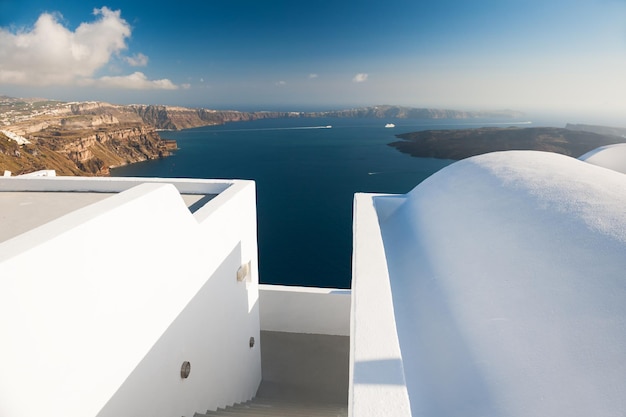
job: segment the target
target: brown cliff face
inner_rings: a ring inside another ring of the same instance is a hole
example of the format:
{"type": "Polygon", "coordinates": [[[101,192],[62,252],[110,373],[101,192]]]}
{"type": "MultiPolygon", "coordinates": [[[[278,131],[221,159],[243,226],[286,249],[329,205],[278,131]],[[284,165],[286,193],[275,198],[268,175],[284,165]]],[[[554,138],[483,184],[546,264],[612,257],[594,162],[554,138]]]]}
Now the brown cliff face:
{"type": "Polygon", "coordinates": [[[176,147],[175,142],[162,140],[154,127],[139,123],[120,123],[114,116],[93,115],[92,117],[84,116],[56,119],[46,123],[38,123],[43,129],[29,133],[29,129],[4,127],[9,131],[17,134],[28,140],[30,144],[20,145],[0,133],[0,169],[6,169],[18,174],[41,169],[55,169],[59,175],[108,175],[111,167],[168,156],[176,147]]]}
{"type": "Polygon", "coordinates": [[[74,131],[59,143],[59,135],[55,135],[55,131],[42,133],[38,140],[39,143],[47,143],[76,164],[79,169],[89,174],[102,175],[109,175],[109,167],[122,165],[167,156],[170,152],[153,127],[141,125],[121,126],[102,128],[92,130],[74,131]],[[51,132],[54,136],[43,136],[51,132]]]}
{"type": "Polygon", "coordinates": [[[232,110],[212,110],[200,108],[196,109],[170,106],[136,105],[126,106],[142,118],[140,119],[145,123],[163,130],[177,130],[214,125],[220,125],[229,122],[247,121],[271,118],[302,117],[303,113],[293,112],[243,112],[232,110]]]}

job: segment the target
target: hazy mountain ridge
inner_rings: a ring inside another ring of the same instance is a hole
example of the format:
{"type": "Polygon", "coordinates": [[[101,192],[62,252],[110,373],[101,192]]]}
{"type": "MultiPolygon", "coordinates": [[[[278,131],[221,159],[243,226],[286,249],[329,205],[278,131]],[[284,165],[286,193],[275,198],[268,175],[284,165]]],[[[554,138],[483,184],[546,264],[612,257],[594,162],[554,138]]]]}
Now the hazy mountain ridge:
{"type": "Polygon", "coordinates": [[[570,130],[583,131],[595,133],[603,135],[611,135],[626,138],[626,128],[614,127],[594,125],[582,124],[576,124],[568,123],[565,128],[570,130]]]}
{"type": "Polygon", "coordinates": [[[346,117],[369,118],[408,119],[463,119],[480,118],[505,117],[509,118],[522,117],[523,113],[511,110],[493,111],[465,111],[446,109],[422,108],[417,108],[400,106],[382,105],[344,110],[323,112],[319,113],[320,117],[346,117]]]}
{"type": "MultiPolygon", "coordinates": [[[[610,134],[601,134],[579,129],[545,127],[531,127],[527,128],[511,127],[506,128],[492,127],[485,127],[473,129],[445,130],[431,130],[407,133],[396,135],[402,141],[396,141],[388,144],[404,153],[417,157],[421,157],[458,160],[477,155],[496,151],[519,150],[535,150],[559,153],[574,157],[578,157],[591,150],[606,145],[626,142],[623,137],[610,134]]],[[[576,125],[580,127],[589,125],[576,125]]]]}
{"type": "Polygon", "coordinates": [[[445,109],[416,108],[397,106],[378,106],[339,110],[312,112],[260,111],[252,112],[244,112],[233,110],[213,110],[201,108],[196,109],[181,107],[145,105],[131,105],[130,108],[142,117],[143,121],[154,126],[159,129],[167,129],[176,130],[211,125],[223,124],[229,122],[279,118],[308,118],[327,117],[350,118],[413,119],[464,119],[488,117],[521,117],[523,113],[512,111],[471,112],[445,109]]]}

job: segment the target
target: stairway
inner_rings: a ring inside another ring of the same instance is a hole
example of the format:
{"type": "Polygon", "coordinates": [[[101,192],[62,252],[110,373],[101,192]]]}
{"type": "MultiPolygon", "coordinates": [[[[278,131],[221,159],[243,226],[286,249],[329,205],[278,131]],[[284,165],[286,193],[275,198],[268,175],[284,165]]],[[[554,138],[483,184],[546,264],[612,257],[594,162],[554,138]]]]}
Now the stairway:
{"type": "Polygon", "coordinates": [[[338,336],[261,331],[261,343],[263,347],[261,355],[263,378],[255,397],[250,401],[203,413],[195,413],[194,417],[348,417],[349,336],[338,336]]]}
{"type": "Polygon", "coordinates": [[[348,411],[346,405],[339,404],[299,403],[293,403],[275,399],[261,398],[256,398],[248,402],[237,404],[213,411],[208,411],[204,414],[196,413],[193,417],[252,417],[256,416],[261,417],[348,417],[348,411]]]}

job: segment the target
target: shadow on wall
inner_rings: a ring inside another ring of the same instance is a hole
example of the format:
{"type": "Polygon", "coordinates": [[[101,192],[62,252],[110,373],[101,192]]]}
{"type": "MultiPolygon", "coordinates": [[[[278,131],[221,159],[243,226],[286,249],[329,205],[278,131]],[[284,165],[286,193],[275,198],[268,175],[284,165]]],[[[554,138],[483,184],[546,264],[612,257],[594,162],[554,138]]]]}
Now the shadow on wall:
{"type": "Polygon", "coordinates": [[[358,361],[354,363],[354,375],[353,384],[376,385],[405,385],[405,381],[402,377],[403,373],[403,367],[401,359],[379,359],[381,360],[358,361]]]}
{"type": "MultiPolygon", "coordinates": [[[[397,364],[377,363],[362,366],[377,368],[393,365],[404,367],[403,373],[406,379],[406,385],[411,397],[411,408],[413,415],[447,416],[462,415],[471,416],[490,415],[493,410],[493,398],[483,373],[463,333],[450,305],[445,290],[441,288],[434,272],[436,267],[429,256],[428,243],[413,239],[412,235],[406,231],[407,225],[401,216],[399,221],[393,216],[381,222],[381,229],[389,273],[396,322],[402,358],[397,364]]],[[[374,197],[376,208],[381,202],[386,197],[374,197]]],[[[391,383],[398,384],[397,378],[390,378],[391,383]]],[[[381,376],[371,376],[372,381],[381,376]]]]}
{"type": "Polygon", "coordinates": [[[187,415],[250,399],[255,393],[261,380],[258,316],[258,299],[249,312],[246,282],[237,282],[235,276],[241,262],[241,244],[239,243],[217,269],[155,344],[99,413],[98,417],[130,415],[162,416],[187,415]],[[181,378],[181,365],[186,361],[190,361],[190,373],[187,379],[181,378]],[[250,336],[256,339],[255,347],[250,347],[250,336]]]}

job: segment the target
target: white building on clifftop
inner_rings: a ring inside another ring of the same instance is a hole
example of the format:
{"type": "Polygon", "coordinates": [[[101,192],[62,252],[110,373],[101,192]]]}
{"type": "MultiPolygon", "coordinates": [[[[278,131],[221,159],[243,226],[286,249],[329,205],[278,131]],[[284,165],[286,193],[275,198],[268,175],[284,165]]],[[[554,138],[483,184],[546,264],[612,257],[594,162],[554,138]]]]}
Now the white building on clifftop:
{"type": "Polygon", "coordinates": [[[619,161],[620,146],[589,163],[556,154],[528,151],[501,152],[469,158],[442,169],[406,195],[356,194],[354,209],[353,281],[351,290],[258,285],[255,188],[251,181],[32,176],[0,177],[0,415],[15,417],[42,415],[63,417],[252,415],[379,416],[613,416],[626,414],[626,199],[626,175],[598,165],[608,158],[626,168],[626,158],[619,161]]]}

